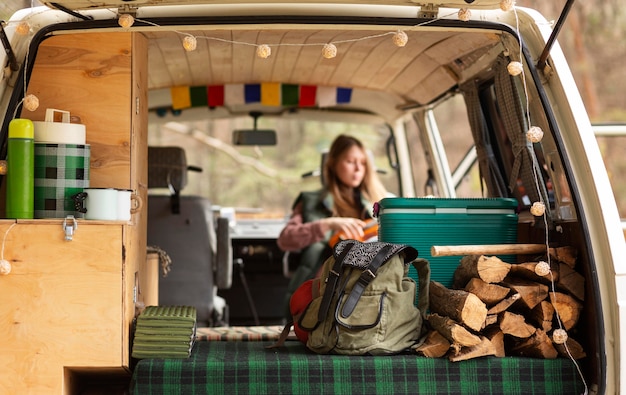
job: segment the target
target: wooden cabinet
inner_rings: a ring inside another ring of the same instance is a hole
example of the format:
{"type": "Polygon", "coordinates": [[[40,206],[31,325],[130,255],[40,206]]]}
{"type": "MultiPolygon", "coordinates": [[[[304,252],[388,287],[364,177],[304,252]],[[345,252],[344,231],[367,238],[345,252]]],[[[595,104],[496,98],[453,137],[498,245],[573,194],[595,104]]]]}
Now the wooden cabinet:
{"type": "MultiPolygon", "coordinates": [[[[81,375],[97,375],[101,372],[127,374],[130,363],[130,334],[139,284],[154,284],[153,280],[145,280],[146,242],[147,211],[145,206],[127,222],[78,220],[78,226],[71,241],[65,240],[62,219],[20,220],[0,220],[0,240],[4,237],[3,256],[12,266],[11,274],[0,276],[0,335],[2,347],[0,354],[0,394],[72,394],[81,375]]],[[[129,33],[69,33],[47,38],[39,47],[28,89],[39,98],[40,106],[35,112],[24,111],[20,116],[37,121],[44,120],[46,108],[66,110],[86,126],[87,142],[91,147],[90,186],[130,189],[147,202],[147,42],[141,34],[129,33]]]]}

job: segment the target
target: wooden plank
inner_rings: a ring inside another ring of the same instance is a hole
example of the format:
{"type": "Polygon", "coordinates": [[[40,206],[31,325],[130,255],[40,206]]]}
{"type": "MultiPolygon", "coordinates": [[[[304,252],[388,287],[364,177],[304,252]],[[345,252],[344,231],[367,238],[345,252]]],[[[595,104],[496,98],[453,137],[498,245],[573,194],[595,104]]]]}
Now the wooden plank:
{"type": "Polygon", "coordinates": [[[35,94],[39,98],[40,106],[35,112],[26,112],[21,116],[42,122],[45,118],[46,107],[69,111],[72,115],[80,118],[80,122],[86,126],[86,139],[91,148],[90,187],[130,188],[130,110],[131,38],[130,33],[90,33],[88,34],[70,34],[51,37],[40,45],[27,93],[35,94]]]}

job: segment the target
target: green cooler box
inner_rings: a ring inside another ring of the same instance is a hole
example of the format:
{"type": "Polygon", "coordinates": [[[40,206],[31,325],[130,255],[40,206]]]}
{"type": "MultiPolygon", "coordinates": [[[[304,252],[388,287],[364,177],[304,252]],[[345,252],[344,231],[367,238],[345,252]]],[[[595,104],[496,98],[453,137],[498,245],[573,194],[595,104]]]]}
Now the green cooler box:
{"type": "MultiPolygon", "coordinates": [[[[517,200],[508,198],[471,198],[465,199],[457,198],[385,198],[380,201],[378,214],[379,224],[379,241],[411,245],[418,250],[419,256],[428,260],[431,267],[431,280],[439,282],[448,287],[452,286],[453,274],[462,256],[450,256],[434,257],[430,255],[432,246],[516,243],[517,239],[517,231],[518,217],[516,213],[517,200]]],[[[503,261],[514,262],[515,256],[499,256],[503,261]]],[[[417,280],[417,273],[412,266],[408,275],[417,280]]]]}

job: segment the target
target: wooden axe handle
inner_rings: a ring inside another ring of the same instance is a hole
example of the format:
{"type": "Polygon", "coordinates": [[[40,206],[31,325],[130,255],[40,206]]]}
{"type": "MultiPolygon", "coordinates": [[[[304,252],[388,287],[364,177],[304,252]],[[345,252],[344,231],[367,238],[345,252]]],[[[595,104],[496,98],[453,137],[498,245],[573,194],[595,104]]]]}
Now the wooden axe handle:
{"type": "Polygon", "coordinates": [[[443,256],[464,255],[491,255],[514,254],[521,254],[546,253],[546,245],[542,244],[496,244],[492,245],[463,245],[441,246],[431,246],[431,257],[443,256]]]}

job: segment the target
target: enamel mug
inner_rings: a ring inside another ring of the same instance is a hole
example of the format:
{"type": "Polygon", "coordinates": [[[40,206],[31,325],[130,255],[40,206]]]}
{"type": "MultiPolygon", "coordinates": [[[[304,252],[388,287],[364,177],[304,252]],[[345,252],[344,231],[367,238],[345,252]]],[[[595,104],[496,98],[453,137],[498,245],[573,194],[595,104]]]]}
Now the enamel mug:
{"type": "Polygon", "coordinates": [[[80,212],[85,214],[85,219],[98,220],[118,220],[118,190],[111,188],[87,188],[82,192],[73,196],[76,211],[80,212]]]}

